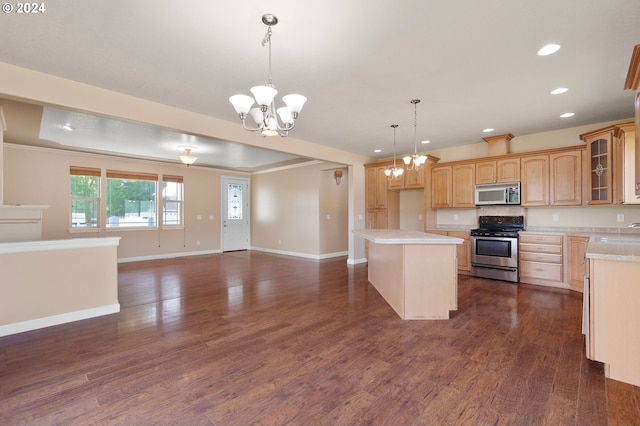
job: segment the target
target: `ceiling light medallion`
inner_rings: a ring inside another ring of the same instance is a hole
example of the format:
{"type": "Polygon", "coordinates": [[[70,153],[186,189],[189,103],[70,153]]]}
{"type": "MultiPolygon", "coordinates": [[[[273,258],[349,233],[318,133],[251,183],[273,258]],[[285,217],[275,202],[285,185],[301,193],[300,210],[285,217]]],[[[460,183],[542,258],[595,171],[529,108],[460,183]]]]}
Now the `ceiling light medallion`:
{"type": "Polygon", "coordinates": [[[398,124],[392,124],[391,127],[393,128],[394,136],[394,148],[393,150],[394,154],[393,163],[393,167],[386,168],[384,172],[388,179],[394,179],[396,180],[401,178],[403,174],[404,170],[402,167],[396,167],[396,129],[398,126],[398,124]]]}
{"type": "Polygon", "coordinates": [[[194,163],[197,159],[197,157],[191,155],[191,152],[192,148],[185,148],[185,150],[184,154],[179,156],[179,158],[183,164],[187,165],[187,167],[194,163]]]}
{"type": "Polygon", "coordinates": [[[420,154],[420,156],[417,152],[417,104],[421,101],[418,99],[414,99],[410,101],[414,106],[414,155],[408,155],[403,158],[405,165],[406,170],[419,170],[424,163],[426,162],[427,158],[425,155],[420,154]]]}
{"type": "Polygon", "coordinates": [[[278,93],[272,82],[271,45],[272,27],[278,23],[278,18],[270,14],[264,14],[261,21],[269,28],[262,41],[262,46],[268,45],[269,57],[269,71],[267,84],[262,86],[254,86],[250,90],[255,98],[242,94],[233,95],[229,99],[239,116],[245,129],[251,131],[261,131],[262,137],[279,135],[283,137],[288,136],[289,131],[294,128],[300,111],[307,100],[305,96],[298,94],[285,95],[282,99],[286,107],[275,108],[274,97],[278,93]],[[247,126],[246,121],[247,114],[251,115],[257,124],[256,128],[247,126]],[[255,102],[259,105],[255,108],[251,108],[255,102]],[[282,123],[278,122],[278,116],[282,123]]]}

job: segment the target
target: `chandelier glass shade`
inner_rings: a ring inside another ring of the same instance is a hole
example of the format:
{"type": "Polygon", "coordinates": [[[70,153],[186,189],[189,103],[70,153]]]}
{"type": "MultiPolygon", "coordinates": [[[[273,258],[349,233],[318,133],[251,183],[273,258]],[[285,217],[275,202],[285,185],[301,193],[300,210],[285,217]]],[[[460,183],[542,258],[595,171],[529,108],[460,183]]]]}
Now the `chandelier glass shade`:
{"type": "Polygon", "coordinates": [[[404,172],[404,168],[396,166],[396,128],[399,126],[396,124],[392,124],[391,127],[393,128],[394,136],[394,153],[393,166],[386,168],[384,172],[389,180],[394,179],[396,180],[401,178],[404,172]]]}
{"type": "Polygon", "coordinates": [[[405,165],[406,170],[419,170],[428,158],[424,155],[417,153],[417,105],[421,101],[418,99],[414,99],[410,101],[414,106],[414,154],[403,157],[403,161],[405,165]]]}
{"type": "Polygon", "coordinates": [[[188,166],[194,163],[197,159],[197,157],[191,155],[191,148],[185,148],[185,150],[184,154],[179,156],[179,158],[183,164],[185,164],[188,166]]]}
{"type": "Polygon", "coordinates": [[[269,56],[269,71],[267,84],[250,88],[253,97],[242,94],[232,95],[229,100],[240,118],[245,129],[251,131],[261,131],[262,136],[274,136],[279,135],[283,137],[288,136],[289,131],[294,128],[299,114],[307,100],[305,96],[298,94],[290,94],[282,97],[285,107],[276,108],[274,100],[278,92],[272,82],[271,47],[272,26],[276,25],[278,21],[274,15],[264,14],[261,21],[269,28],[262,41],[263,47],[268,44],[269,56]],[[250,127],[246,122],[247,115],[251,115],[257,127],[250,127]],[[253,107],[254,103],[258,106],[253,107]]]}

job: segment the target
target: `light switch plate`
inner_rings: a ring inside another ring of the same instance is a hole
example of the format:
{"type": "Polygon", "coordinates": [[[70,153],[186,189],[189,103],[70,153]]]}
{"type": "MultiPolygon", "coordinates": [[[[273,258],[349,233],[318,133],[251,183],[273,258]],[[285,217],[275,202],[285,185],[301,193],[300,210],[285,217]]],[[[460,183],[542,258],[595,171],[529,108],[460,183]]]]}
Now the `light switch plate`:
{"type": "Polygon", "coordinates": [[[617,222],[624,222],[624,214],[617,214],[617,222]]]}

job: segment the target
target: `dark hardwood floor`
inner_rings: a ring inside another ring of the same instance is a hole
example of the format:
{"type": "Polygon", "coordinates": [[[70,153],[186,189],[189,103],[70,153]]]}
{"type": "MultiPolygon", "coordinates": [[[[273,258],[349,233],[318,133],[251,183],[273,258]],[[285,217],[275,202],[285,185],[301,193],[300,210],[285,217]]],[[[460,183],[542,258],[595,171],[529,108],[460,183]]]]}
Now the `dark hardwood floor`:
{"type": "Polygon", "coordinates": [[[121,313],[0,338],[0,425],[102,424],[241,425],[257,424],[334,425],[380,424],[393,425],[431,424],[487,425],[491,424],[566,425],[640,424],[640,388],[604,378],[602,365],[585,359],[581,326],[582,295],[568,291],[459,276],[459,308],[448,321],[402,321],[367,281],[367,265],[347,266],[344,258],[316,261],[257,252],[234,252],[226,254],[124,264],[119,266],[119,295],[121,313]]]}

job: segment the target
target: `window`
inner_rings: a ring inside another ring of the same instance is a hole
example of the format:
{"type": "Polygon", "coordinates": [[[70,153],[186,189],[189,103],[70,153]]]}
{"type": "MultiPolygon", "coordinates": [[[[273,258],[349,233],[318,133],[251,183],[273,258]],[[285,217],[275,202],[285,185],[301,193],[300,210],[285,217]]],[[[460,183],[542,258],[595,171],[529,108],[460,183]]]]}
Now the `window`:
{"type": "Polygon", "coordinates": [[[182,176],[174,176],[164,175],[162,178],[162,202],[163,206],[162,215],[162,225],[167,226],[173,226],[182,225],[183,211],[183,180],[182,176]]]}
{"type": "Polygon", "coordinates": [[[100,169],[77,167],[71,166],[70,171],[71,216],[71,227],[76,228],[97,228],[99,224],[100,179],[101,173],[100,169]]]}
{"type": "Polygon", "coordinates": [[[154,174],[115,171],[107,170],[107,178],[106,211],[108,228],[139,227],[155,227],[157,214],[156,203],[158,176],[154,174]]]}

